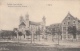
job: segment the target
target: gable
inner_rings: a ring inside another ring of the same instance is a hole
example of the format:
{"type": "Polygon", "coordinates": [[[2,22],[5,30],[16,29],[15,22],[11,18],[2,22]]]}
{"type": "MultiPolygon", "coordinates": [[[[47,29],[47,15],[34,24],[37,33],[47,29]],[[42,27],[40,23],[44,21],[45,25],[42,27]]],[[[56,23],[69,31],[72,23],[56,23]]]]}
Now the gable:
{"type": "Polygon", "coordinates": [[[69,13],[68,13],[66,17],[64,18],[62,22],[65,22],[69,20],[78,20],[74,17],[69,13]]]}

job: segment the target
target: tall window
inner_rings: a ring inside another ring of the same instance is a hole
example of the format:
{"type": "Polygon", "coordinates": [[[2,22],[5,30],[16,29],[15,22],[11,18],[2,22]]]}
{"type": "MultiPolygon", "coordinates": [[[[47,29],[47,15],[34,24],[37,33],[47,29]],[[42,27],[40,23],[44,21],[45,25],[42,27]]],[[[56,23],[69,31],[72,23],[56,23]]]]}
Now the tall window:
{"type": "Polygon", "coordinates": [[[72,22],[75,23],[75,21],[72,22]]]}
{"type": "Polygon", "coordinates": [[[66,27],[63,27],[63,32],[65,35],[66,31],[66,27]]]}
{"type": "Polygon", "coordinates": [[[70,23],[71,22],[68,22],[68,26],[70,23]]]}

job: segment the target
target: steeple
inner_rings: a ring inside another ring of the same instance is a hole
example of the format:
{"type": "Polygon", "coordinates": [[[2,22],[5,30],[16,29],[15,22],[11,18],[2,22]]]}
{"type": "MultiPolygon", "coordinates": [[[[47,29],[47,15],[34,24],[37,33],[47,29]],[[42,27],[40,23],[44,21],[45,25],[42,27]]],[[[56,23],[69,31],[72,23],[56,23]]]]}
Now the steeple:
{"type": "Polygon", "coordinates": [[[44,15],[42,19],[44,23],[46,23],[46,19],[44,15]]]}
{"type": "Polygon", "coordinates": [[[25,18],[26,30],[29,30],[29,16],[28,12],[25,16],[25,18]]]}

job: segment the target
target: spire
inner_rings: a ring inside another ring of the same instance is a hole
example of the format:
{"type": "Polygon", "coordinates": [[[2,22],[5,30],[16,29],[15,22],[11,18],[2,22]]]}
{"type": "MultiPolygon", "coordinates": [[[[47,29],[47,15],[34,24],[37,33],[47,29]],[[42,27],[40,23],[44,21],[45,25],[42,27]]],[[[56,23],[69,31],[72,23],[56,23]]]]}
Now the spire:
{"type": "Polygon", "coordinates": [[[42,19],[44,23],[46,23],[46,19],[44,15],[42,19]]]}

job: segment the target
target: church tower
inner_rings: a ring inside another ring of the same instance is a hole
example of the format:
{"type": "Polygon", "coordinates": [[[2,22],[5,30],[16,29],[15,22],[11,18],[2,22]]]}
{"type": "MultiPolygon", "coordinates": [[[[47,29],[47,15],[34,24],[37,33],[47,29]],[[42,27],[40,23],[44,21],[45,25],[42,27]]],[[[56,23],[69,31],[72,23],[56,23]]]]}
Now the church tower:
{"type": "Polygon", "coordinates": [[[23,16],[21,14],[20,19],[20,25],[23,21],[24,22],[23,16]]]}
{"type": "Polygon", "coordinates": [[[43,16],[42,20],[44,27],[46,23],[46,19],[45,16],[43,16]]]}
{"type": "Polygon", "coordinates": [[[29,30],[29,16],[28,12],[25,16],[25,18],[26,30],[29,30]]]}
{"type": "Polygon", "coordinates": [[[45,28],[46,24],[46,20],[45,16],[43,16],[42,21],[42,28],[43,34],[43,38],[45,38],[45,34],[46,26],[45,28]]]}

